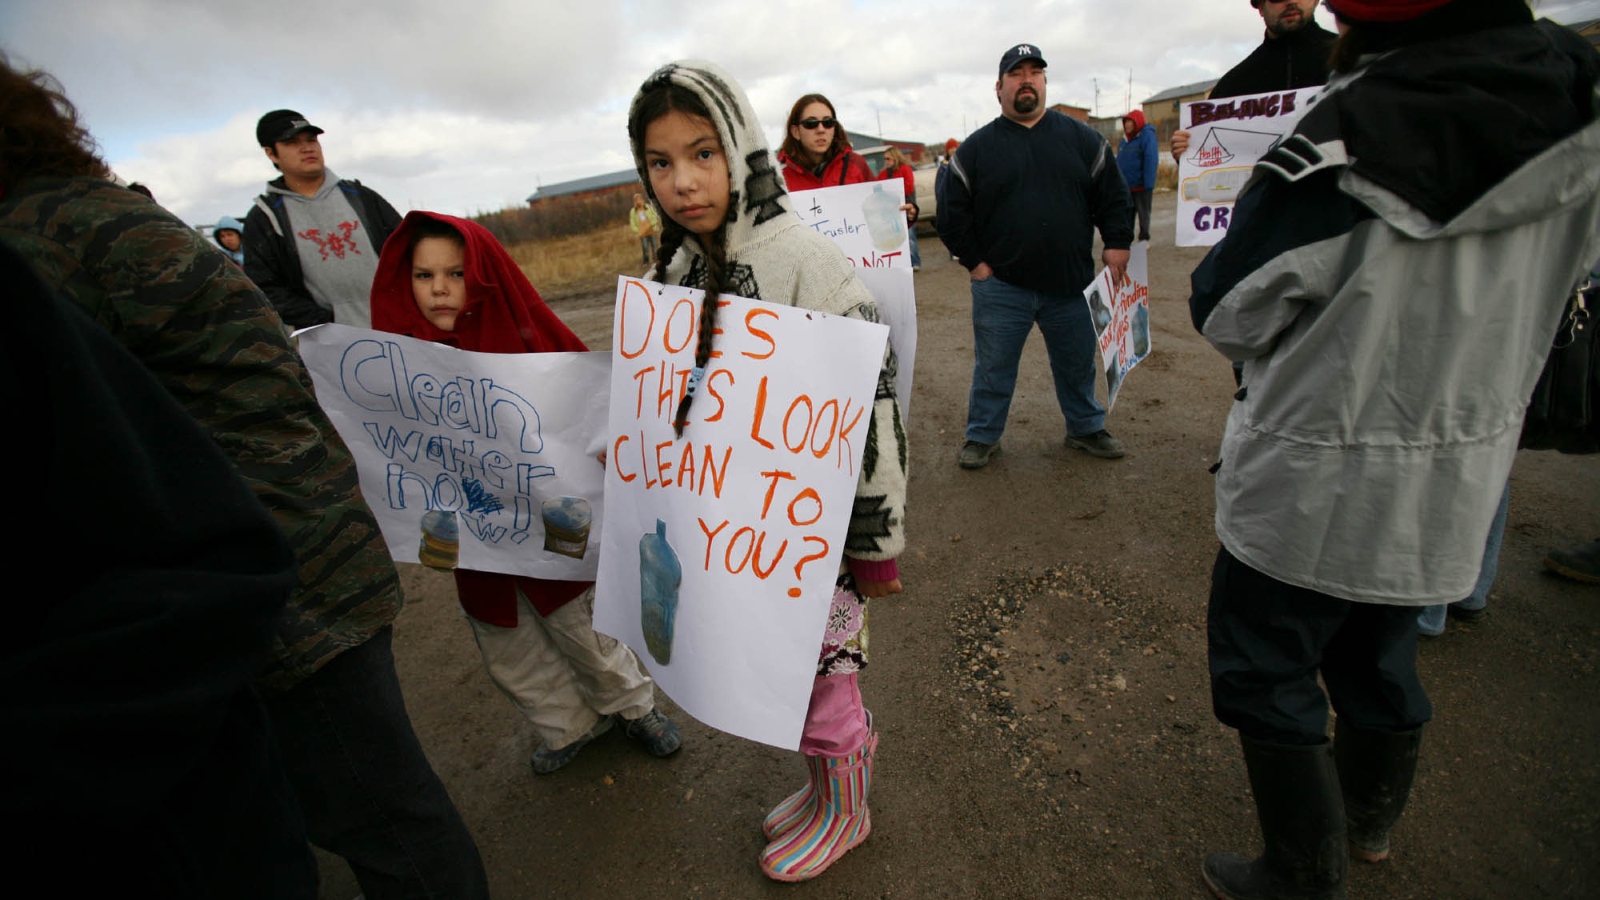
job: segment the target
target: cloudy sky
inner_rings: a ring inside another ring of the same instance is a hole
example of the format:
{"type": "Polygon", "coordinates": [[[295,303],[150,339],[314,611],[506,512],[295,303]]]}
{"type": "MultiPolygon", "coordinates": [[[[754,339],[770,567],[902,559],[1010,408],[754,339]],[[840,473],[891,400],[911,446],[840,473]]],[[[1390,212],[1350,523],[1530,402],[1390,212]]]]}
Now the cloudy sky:
{"type": "MultiPolygon", "coordinates": [[[[5,0],[0,3],[0,46],[14,66],[41,68],[57,76],[118,174],[150,185],[162,204],[194,224],[242,214],[273,172],[254,140],[254,123],[269,108],[293,107],[327,132],[321,138],[330,167],[375,188],[397,206],[471,215],[519,204],[539,186],[630,167],[624,117],[633,91],[656,66],[692,56],[719,62],[743,84],[774,140],[794,98],[811,90],[827,94],[850,129],[928,143],[963,136],[998,113],[992,90],[1000,53],[1016,41],[1038,43],[1049,62],[1048,100],[1095,107],[1110,116],[1165,88],[1218,76],[1261,40],[1261,19],[1246,0],[1037,0],[989,6],[954,0],[817,0],[804,4],[715,0],[383,0],[232,2],[183,0],[5,0]]],[[[1565,22],[1600,17],[1600,0],[1540,0],[1538,13],[1565,22]]]]}

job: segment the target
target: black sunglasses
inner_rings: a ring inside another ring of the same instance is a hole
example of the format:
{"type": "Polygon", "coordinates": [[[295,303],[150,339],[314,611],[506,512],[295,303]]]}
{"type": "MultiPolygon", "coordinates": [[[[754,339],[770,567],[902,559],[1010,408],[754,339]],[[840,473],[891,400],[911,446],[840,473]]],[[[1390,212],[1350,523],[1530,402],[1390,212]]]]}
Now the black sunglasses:
{"type": "Polygon", "coordinates": [[[800,120],[796,123],[803,128],[809,130],[814,130],[820,127],[831,129],[835,128],[837,124],[837,120],[831,116],[820,119],[810,118],[800,120]]]}

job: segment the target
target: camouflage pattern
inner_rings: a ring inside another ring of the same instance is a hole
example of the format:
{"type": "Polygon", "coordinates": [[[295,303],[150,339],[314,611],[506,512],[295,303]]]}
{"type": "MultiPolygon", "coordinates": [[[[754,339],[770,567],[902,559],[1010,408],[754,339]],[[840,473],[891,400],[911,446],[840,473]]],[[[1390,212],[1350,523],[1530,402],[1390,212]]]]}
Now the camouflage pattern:
{"type": "Polygon", "coordinates": [[[264,689],[281,692],[300,682],[345,649],[362,644],[396,617],[402,602],[397,575],[374,517],[360,494],[354,460],[313,397],[311,382],[268,299],[223,254],[194,230],[145,197],[100,179],[78,178],[29,180],[0,202],[0,241],[20,253],[47,283],[75,301],[142,361],[217,443],[289,537],[300,564],[299,582],[278,626],[271,663],[258,681],[264,689]]]}

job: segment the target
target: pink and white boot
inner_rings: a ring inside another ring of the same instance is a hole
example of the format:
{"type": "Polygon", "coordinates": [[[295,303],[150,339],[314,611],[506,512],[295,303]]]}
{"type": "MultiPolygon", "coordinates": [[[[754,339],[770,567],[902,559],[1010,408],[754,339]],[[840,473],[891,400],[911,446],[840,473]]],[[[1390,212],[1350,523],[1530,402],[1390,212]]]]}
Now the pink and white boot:
{"type": "MultiPolygon", "coordinates": [[[[808,778],[807,783],[790,795],[769,813],[763,821],[763,833],[770,843],[774,841],[812,816],[817,800],[817,794],[813,787],[814,779],[808,778]]],[[[873,719],[870,711],[864,711],[867,733],[875,740],[875,735],[872,735],[873,719]]]]}
{"type": "Polygon", "coordinates": [[[774,880],[791,882],[814,878],[870,835],[871,825],[867,802],[878,736],[871,732],[858,750],[843,758],[806,756],[810,782],[771,813],[763,829],[772,828],[773,838],[758,859],[763,873],[774,880]],[[811,796],[809,804],[803,796],[809,789],[811,796]]]}

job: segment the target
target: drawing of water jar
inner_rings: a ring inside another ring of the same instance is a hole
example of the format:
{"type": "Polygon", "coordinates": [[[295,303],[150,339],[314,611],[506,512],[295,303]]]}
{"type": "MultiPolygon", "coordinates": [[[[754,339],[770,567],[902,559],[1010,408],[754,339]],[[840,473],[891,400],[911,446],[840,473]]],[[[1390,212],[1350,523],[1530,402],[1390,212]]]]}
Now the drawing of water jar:
{"type": "Polygon", "coordinates": [[[641,625],[647,648],[653,659],[662,666],[670,663],[675,631],[675,621],[682,578],[682,568],[678,556],[667,539],[665,522],[658,519],[655,532],[645,534],[640,540],[641,606],[641,625]]]}
{"type": "Polygon", "coordinates": [[[1142,303],[1135,306],[1131,326],[1134,348],[1134,357],[1141,358],[1147,356],[1151,348],[1148,305],[1142,303]]]}
{"type": "Polygon", "coordinates": [[[884,191],[881,184],[874,186],[874,190],[863,203],[862,210],[869,234],[876,249],[882,251],[893,251],[906,242],[906,226],[905,215],[900,209],[901,201],[884,191]]]}
{"type": "Polygon", "coordinates": [[[434,510],[424,513],[421,519],[421,540],[418,553],[419,563],[437,569],[454,570],[457,566],[459,547],[459,529],[455,512],[434,510]]]}
{"type": "Polygon", "coordinates": [[[592,508],[584,498],[560,497],[543,501],[541,505],[541,517],[545,530],[544,547],[546,551],[580,559],[585,556],[592,520],[592,508]]]}

